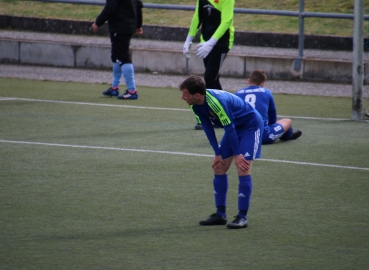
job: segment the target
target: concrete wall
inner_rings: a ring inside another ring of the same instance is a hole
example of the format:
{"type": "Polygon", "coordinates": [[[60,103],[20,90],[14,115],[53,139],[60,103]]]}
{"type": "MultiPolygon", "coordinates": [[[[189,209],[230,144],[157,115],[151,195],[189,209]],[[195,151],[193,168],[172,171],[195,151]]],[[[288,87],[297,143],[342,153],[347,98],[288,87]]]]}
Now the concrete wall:
{"type": "Polygon", "coordinates": [[[15,42],[10,40],[1,40],[0,38],[0,62],[3,63],[18,63],[20,58],[19,53],[19,42],[15,42]]]}
{"type": "MultiPolygon", "coordinates": [[[[85,44],[69,44],[65,42],[61,44],[50,42],[39,41],[35,42],[27,40],[13,40],[4,38],[0,39],[0,63],[13,63],[33,65],[52,66],[76,68],[107,69],[111,70],[110,53],[110,46],[85,44]]],[[[347,61],[337,60],[333,61],[317,59],[302,59],[301,68],[299,71],[294,70],[294,57],[274,57],[252,56],[229,54],[220,72],[222,76],[247,78],[254,69],[264,69],[270,79],[294,80],[303,80],[325,82],[351,82],[352,74],[352,61],[347,61]]],[[[147,72],[155,72],[171,74],[203,74],[204,70],[202,60],[192,55],[187,61],[183,56],[182,51],[176,50],[140,49],[132,49],[132,58],[136,71],[147,72]]],[[[368,70],[365,70],[365,74],[368,74],[368,70]]],[[[364,84],[368,84],[368,78],[364,84]]]]}

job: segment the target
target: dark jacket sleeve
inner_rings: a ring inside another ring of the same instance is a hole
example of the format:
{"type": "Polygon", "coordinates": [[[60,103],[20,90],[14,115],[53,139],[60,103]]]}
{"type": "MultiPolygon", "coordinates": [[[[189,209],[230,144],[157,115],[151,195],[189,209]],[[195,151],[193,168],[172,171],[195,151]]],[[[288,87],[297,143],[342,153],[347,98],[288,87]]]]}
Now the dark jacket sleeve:
{"type": "Polygon", "coordinates": [[[142,14],[143,4],[141,0],[138,0],[137,3],[137,27],[135,28],[141,28],[143,23],[143,18],[142,14]]]}
{"type": "Polygon", "coordinates": [[[112,33],[127,33],[134,34],[137,28],[140,28],[142,24],[142,9],[143,5],[141,0],[106,0],[106,3],[103,9],[97,18],[95,22],[98,27],[102,26],[108,20],[109,30],[112,33]],[[138,16],[141,17],[138,23],[138,16]]]}
{"type": "Polygon", "coordinates": [[[114,12],[116,12],[118,5],[119,0],[107,0],[104,8],[101,12],[99,16],[97,17],[95,22],[98,27],[102,26],[111,16],[114,12]]]}

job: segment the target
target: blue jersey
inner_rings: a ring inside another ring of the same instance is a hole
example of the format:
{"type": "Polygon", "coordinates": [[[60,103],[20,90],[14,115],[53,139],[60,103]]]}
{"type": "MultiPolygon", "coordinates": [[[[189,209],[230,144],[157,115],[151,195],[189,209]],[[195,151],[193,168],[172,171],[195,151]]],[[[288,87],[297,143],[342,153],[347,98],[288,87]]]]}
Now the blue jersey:
{"type": "Polygon", "coordinates": [[[251,129],[258,129],[261,118],[258,112],[246,102],[238,97],[226,91],[207,89],[206,92],[205,102],[201,105],[192,105],[191,108],[200,121],[210,143],[216,155],[220,155],[220,151],[218,147],[218,143],[212,123],[224,128],[225,132],[223,138],[230,142],[232,149],[234,155],[240,155],[239,138],[245,134],[251,129]]]}
{"type": "Polygon", "coordinates": [[[270,90],[259,86],[249,86],[249,87],[241,89],[234,93],[237,96],[244,100],[248,103],[259,112],[263,119],[265,128],[268,125],[274,124],[277,120],[276,108],[273,96],[270,90]]]}

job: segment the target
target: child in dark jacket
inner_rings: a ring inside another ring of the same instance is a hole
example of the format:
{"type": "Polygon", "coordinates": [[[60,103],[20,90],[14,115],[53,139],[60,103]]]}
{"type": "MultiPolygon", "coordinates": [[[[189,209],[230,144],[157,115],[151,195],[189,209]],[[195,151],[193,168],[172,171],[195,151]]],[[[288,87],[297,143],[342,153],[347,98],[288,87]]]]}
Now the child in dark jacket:
{"type": "Polygon", "coordinates": [[[106,0],[105,7],[92,25],[92,30],[96,33],[103,24],[108,21],[111,45],[111,58],[113,65],[113,78],[111,86],[110,88],[103,92],[103,95],[111,97],[116,95],[118,99],[137,99],[138,97],[134,76],[134,68],[129,49],[131,37],[135,34],[142,34],[142,11],[143,5],[141,0],[106,0]],[[119,87],[122,75],[123,75],[127,89],[123,94],[119,95],[119,87]]]}

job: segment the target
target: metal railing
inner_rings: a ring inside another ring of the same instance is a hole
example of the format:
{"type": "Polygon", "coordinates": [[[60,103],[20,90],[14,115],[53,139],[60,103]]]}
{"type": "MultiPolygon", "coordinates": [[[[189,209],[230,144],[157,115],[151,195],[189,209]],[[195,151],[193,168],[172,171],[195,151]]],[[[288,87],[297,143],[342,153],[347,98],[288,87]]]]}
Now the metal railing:
{"type": "MultiPolygon", "coordinates": [[[[304,0],[300,0],[300,10],[298,11],[269,10],[257,9],[239,8],[235,8],[233,12],[238,13],[248,14],[269,15],[290,16],[295,17],[310,17],[323,18],[346,19],[354,19],[354,14],[329,13],[311,12],[305,12],[301,6],[304,7],[304,0]]],[[[179,10],[183,10],[194,11],[196,6],[181,5],[161,4],[156,4],[144,3],[144,8],[160,9],[179,10]]],[[[45,2],[64,3],[75,4],[98,5],[105,5],[105,1],[101,0],[33,0],[31,1],[45,2]]],[[[369,20],[369,14],[363,17],[365,20],[369,20]]]]}

